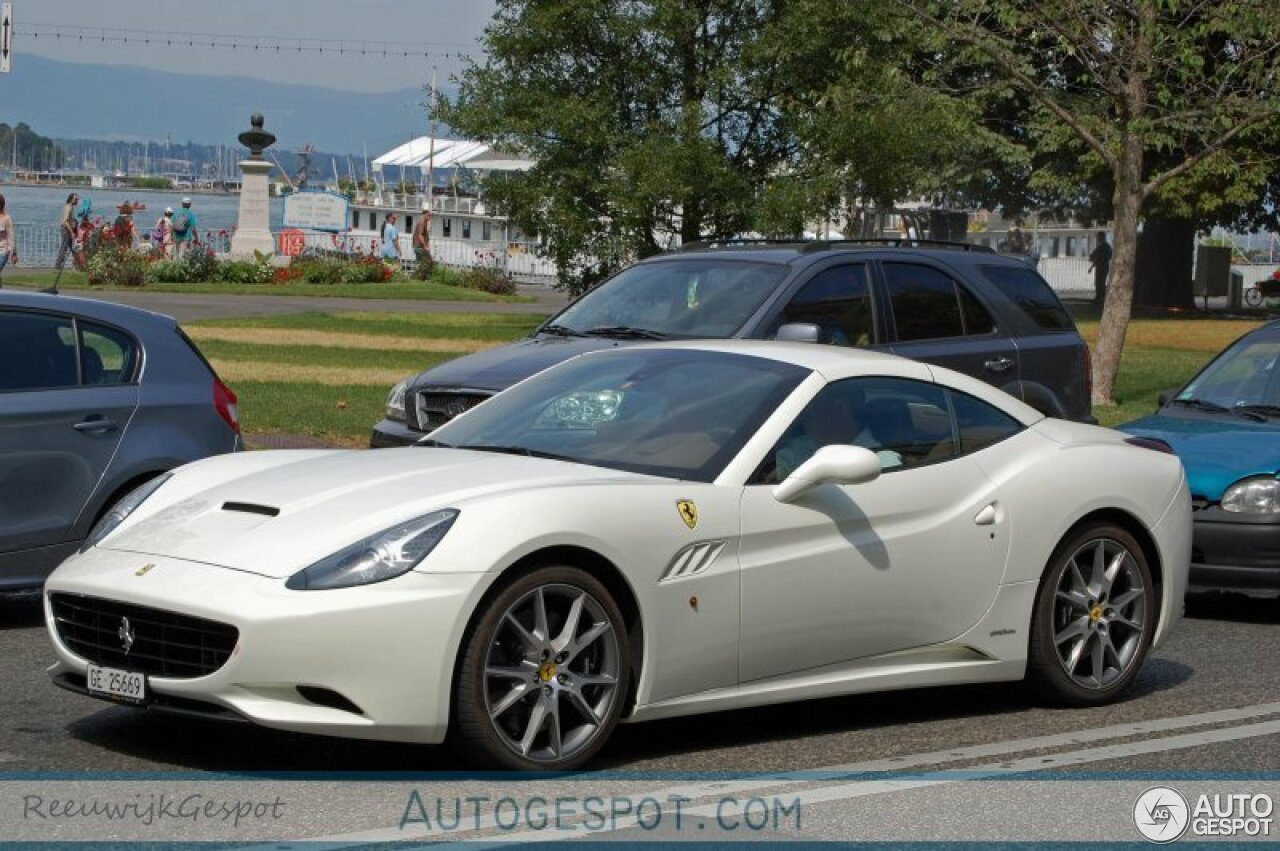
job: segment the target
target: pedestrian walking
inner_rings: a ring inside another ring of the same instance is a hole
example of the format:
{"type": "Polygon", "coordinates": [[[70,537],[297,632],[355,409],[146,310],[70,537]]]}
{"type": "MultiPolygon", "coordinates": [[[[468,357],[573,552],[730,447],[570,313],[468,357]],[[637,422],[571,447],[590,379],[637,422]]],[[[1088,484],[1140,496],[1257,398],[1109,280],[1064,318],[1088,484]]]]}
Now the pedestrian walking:
{"type": "Polygon", "coordinates": [[[3,194],[0,194],[0,277],[6,266],[17,261],[16,236],[12,219],[6,211],[6,200],[3,194]]]}
{"type": "Polygon", "coordinates": [[[422,207],[422,214],[413,229],[412,241],[416,264],[416,276],[421,280],[426,280],[430,278],[433,267],[433,260],[430,249],[430,229],[431,221],[430,202],[424,201],[422,207]]]}
{"type": "Polygon", "coordinates": [[[184,197],[180,208],[173,217],[172,224],[172,237],[175,259],[180,260],[184,259],[193,245],[198,244],[197,220],[195,213],[191,210],[192,200],[188,197],[184,197]]]}
{"type": "Polygon", "coordinates": [[[383,223],[381,230],[382,245],[380,255],[383,260],[391,260],[399,264],[401,257],[398,242],[399,235],[395,224],[397,220],[396,214],[389,213],[383,223]]]}
{"type": "Polygon", "coordinates": [[[1112,257],[1112,247],[1107,241],[1105,232],[1099,231],[1097,235],[1097,244],[1089,256],[1090,264],[1088,271],[1094,273],[1095,304],[1102,304],[1104,300],[1110,264],[1112,257]]]}
{"type": "Polygon", "coordinates": [[[127,250],[133,247],[134,236],[133,209],[132,205],[127,201],[118,206],[118,214],[112,226],[112,236],[119,246],[127,250]]]}
{"type": "Polygon", "coordinates": [[[60,247],[55,263],[57,273],[52,290],[55,294],[68,256],[72,254],[77,232],[75,215],[78,199],[77,193],[72,193],[68,196],[60,216],[60,247]]]}
{"type": "Polygon", "coordinates": [[[151,241],[158,256],[165,259],[169,259],[172,251],[172,227],[173,209],[169,206],[157,220],[151,232],[151,241]]]}

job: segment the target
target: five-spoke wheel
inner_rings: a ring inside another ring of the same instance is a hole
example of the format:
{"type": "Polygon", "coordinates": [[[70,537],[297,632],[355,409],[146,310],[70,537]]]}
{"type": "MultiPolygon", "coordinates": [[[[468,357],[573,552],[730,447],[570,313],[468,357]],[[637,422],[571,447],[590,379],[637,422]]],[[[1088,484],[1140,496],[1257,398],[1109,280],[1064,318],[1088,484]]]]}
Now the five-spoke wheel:
{"type": "Polygon", "coordinates": [[[606,588],[591,575],[573,567],[541,568],[516,580],[499,593],[476,623],[465,646],[457,692],[456,719],[462,744],[477,748],[490,761],[515,769],[570,768],[584,763],[602,745],[618,718],[629,677],[627,636],[622,616],[606,588]]]}

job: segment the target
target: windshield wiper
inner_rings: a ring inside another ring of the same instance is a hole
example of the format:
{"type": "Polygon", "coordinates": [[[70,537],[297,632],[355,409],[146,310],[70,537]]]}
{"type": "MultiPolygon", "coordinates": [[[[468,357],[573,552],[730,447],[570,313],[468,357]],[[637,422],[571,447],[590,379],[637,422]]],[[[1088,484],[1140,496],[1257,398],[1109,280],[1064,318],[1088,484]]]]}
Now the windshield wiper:
{"type": "Polygon", "coordinates": [[[1194,408],[1198,410],[1215,413],[1225,413],[1230,410],[1226,407],[1207,400],[1195,398],[1189,398],[1187,399],[1176,399],[1172,400],[1171,404],[1180,405],[1194,408]]]}
{"type": "Polygon", "coordinates": [[[583,333],[567,326],[553,323],[554,324],[544,325],[538,329],[538,333],[557,336],[572,337],[580,337],[585,336],[583,333]]]}
{"type": "Polygon", "coordinates": [[[647,329],[620,325],[615,326],[600,326],[592,328],[585,332],[588,335],[595,336],[621,338],[632,338],[654,340],[664,340],[668,337],[663,333],[647,329]]]}
{"type": "Polygon", "coordinates": [[[519,446],[491,445],[463,445],[455,448],[477,451],[517,455],[578,463],[582,463],[580,460],[572,457],[519,446]]]}
{"type": "Polygon", "coordinates": [[[1280,406],[1267,404],[1246,404],[1237,406],[1232,410],[1247,416],[1256,416],[1260,421],[1264,421],[1273,416],[1280,416],[1280,406]]]}
{"type": "Polygon", "coordinates": [[[425,437],[416,441],[414,445],[423,447],[436,448],[457,448],[450,444],[442,442],[429,437],[425,437]]]}

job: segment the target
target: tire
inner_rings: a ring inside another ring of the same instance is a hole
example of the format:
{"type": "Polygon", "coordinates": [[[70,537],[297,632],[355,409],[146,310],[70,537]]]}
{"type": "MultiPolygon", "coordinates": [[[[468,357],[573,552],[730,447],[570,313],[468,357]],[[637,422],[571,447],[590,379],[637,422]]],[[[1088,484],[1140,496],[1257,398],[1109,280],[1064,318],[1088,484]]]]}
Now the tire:
{"type": "Polygon", "coordinates": [[[610,737],[621,711],[630,683],[630,655],[626,627],[621,611],[604,585],[587,572],[572,566],[547,566],[517,577],[488,602],[464,639],[460,655],[450,743],[466,761],[518,771],[573,770],[585,765],[610,737]],[[572,628],[566,628],[575,610],[579,612],[572,628]]]}
{"type": "Polygon", "coordinates": [[[1099,705],[1113,701],[1131,685],[1149,650],[1157,615],[1155,588],[1145,555],[1134,537],[1121,527],[1111,523],[1091,523],[1072,531],[1056,548],[1040,586],[1034,607],[1029,645],[1027,682],[1040,697],[1053,704],[1078,707],[1099,705]]]}

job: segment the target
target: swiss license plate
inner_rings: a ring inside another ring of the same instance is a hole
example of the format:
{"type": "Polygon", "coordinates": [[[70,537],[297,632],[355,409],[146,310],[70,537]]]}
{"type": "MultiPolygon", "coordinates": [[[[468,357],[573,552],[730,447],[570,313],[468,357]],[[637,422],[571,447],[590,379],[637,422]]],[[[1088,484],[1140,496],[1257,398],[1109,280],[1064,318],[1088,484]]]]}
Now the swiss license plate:
{"type": "Polygon", "coordinates": [[[143,703],[146,698],[146,685],[145,674],[98,666],[90,664],[87,671],[87,687],[90,694],[111,699],[134,703],[143,703]]]}

